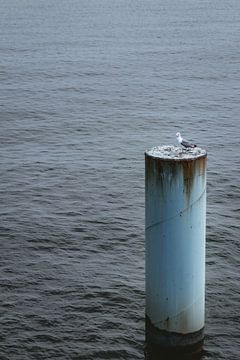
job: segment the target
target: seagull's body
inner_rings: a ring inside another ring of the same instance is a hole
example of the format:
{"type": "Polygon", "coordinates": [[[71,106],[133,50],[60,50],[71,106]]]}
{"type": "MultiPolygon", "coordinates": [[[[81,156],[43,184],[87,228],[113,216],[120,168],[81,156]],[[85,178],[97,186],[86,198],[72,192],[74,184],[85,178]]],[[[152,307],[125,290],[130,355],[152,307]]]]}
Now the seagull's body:
{"type": "Polygon", "coordinates": [[[196,145],[189,142],[182,138],[181,134],[178,132],[177,134],[176,132],[176,137],[179,144],[180,145],[185,148],[188,149],[197,147],[196,146],[196,145]]]}

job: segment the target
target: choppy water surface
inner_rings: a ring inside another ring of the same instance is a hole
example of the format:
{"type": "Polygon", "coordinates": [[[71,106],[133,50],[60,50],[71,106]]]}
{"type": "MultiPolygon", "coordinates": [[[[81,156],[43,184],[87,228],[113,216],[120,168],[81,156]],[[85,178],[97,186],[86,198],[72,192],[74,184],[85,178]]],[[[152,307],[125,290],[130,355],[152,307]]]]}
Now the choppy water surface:
{"type": "Polygon", "coordinates": [[[0,40],[0,145],[1,157],[0,190],[1,245],[0,300],[1,323],[0,330],[0,359],[144,359],[144,150],[153,146],[175,143],[175,132],[181,130],[183,135],[208,150],[208,201],[206,299],[206,334],[204,359],[239,359],[240,350],[239,279],[239,179],[240,87],[239,64],[240,2],[236,0],[174,0],[170,1],[156,0],[87,0],[11,1],[1,0],[0,40]]]}

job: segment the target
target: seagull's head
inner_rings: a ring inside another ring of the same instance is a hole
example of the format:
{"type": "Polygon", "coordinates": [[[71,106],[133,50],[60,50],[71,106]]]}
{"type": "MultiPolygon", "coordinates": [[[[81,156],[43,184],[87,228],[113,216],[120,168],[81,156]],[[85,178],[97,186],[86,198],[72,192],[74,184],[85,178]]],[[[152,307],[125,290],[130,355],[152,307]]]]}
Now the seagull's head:
{"type": "Polygon", "coordinates": [[[181,134],[178,132],[177,131],[176,136],[177,138],[181,138],[181,134]]]}

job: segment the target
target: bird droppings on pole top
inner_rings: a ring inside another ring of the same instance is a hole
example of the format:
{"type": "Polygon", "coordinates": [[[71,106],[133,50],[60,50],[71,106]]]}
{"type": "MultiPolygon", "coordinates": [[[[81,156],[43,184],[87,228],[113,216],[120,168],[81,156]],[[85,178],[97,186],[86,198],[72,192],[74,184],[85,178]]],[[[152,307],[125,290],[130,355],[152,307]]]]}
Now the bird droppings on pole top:
{"type": "Polygon", "coordinates": [[[158,146],[154,147],[149,150],[146,151],[150,156],[158,158],[161,158],[161,160],[176,160],[174,161],[183,160],[192,160],[197,158],[198,157],[206,156],[207,155],[206,150],[204,150],[197,146],[193,148],[183,149],[182,148],[171,145],[165,145],[161,146],[158,146]]]}

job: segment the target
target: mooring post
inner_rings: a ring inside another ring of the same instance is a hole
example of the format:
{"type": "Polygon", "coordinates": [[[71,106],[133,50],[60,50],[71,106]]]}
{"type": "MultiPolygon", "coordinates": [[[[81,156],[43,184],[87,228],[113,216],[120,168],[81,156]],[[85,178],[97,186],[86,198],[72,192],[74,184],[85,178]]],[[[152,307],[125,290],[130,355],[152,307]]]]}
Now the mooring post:
{"type": "Polygon", "coordinates": [[[204,336],[205,275],[205,238],[206,216],[206,164],[207,156],[206,151],[199,148],[185,150],[172,146],[161,146],[145,151],[145,180],[146,186],[145,190],[146,262],[146,336],[147,344],[154,345],[165,350],[195,351],[201,348],[204,336]]]}

